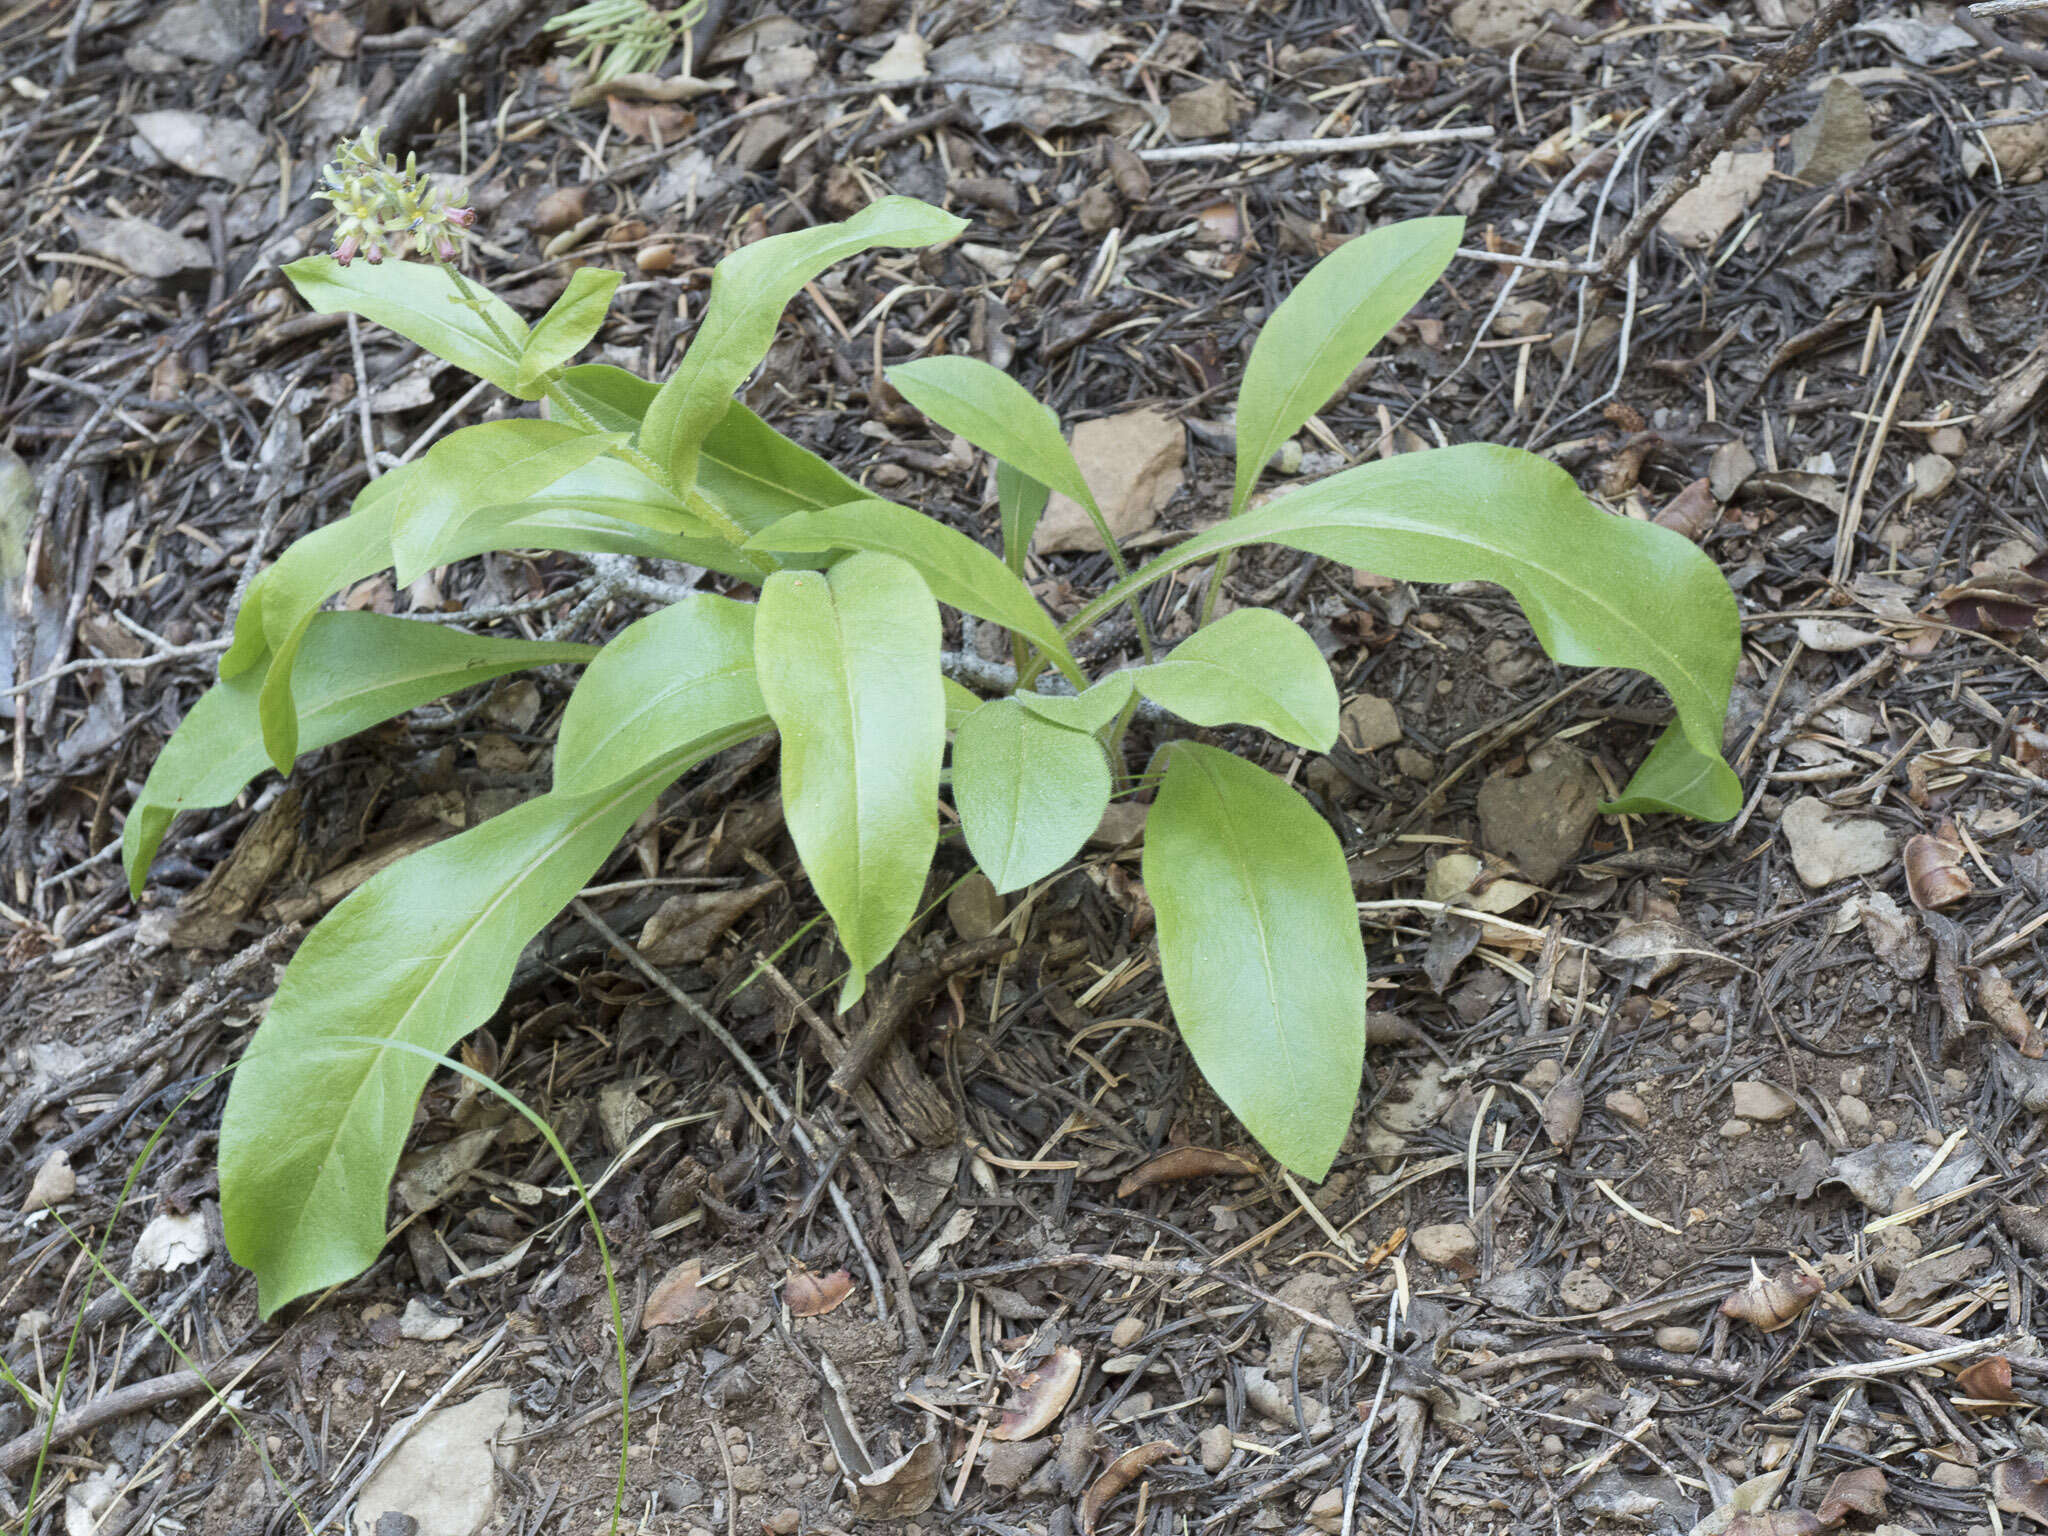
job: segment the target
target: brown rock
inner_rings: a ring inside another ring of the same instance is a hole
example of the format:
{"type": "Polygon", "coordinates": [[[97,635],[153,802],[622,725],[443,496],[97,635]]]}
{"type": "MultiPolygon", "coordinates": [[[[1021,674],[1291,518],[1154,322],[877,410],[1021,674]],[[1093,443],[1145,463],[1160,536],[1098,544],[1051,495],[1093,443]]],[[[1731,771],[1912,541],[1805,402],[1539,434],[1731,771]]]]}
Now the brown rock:
{"type": "MultiPolygon", "coordinates": [[[[1112,534],[1119,542],[1154,525],[1162,508],[1183,481],[1184,431],[1179,422],[1157,410],[1141,409],[1082,423],[1073,432],[1073,453],[1112,534]]],[[[1052,495],[1039,524],[1032,546],[1038,553],[1101,551],[1102,541],[1084,507],[1061,494],[1052,495]]]]}
{"type": "Polygon", "coordinates": [[[1176,138],[1189,139],[1221,136],[1231,131],[1243,109],[1243,100],[1226,82],[1216,81],[1175,97],[1168,105],[1169,129],[1176,138]]]}
{"type": "Polygon", "coordinates": [[[1513,859],[1523,874],[1538,885],[1550,882],[1577,851],[1597,817],[1597,807],[1605,792],[1585,755],[1567,747],[1551,747],[1547,759],[1519,777],[1497,774],[1483,783],[1476,798],[1483,847],[1513,859]]]}
{"type": "Polygon", "coordinates": [[[1054,1449],[1051,1438],[1039,1438],[1034,1440],[992,1443],[983,1471],[983,1482],[992,1489],[1008,1492],[1021,1488],[1054,1449]]]}

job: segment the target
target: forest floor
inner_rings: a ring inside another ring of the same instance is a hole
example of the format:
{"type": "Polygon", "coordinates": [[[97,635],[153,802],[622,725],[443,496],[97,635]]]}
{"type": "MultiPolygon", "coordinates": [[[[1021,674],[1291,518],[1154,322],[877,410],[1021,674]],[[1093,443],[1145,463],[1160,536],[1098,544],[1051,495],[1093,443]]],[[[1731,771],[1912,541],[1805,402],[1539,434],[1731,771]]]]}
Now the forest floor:
{"type": "MultiPolygon", "coordinates": [[[[589,908],[630,941],[676,891],[735,915],[659,970],[797,1110],[784,1122],[741,1062],[573,908],[537,941],[502,1012],[463,1051],[547,1118],[590,1183],[618,1273],[632,1386],[623,1525],[647,1532],[1087,1532],[1992,1532],[2048,1523],[2043,1170],[2048,602],[2048,329],[2048,33],[1911,4],[1260,0],[812,0],[708,7],[690,86],[593,92],[535,0],[0,0],[0,733],[0,1362],[0,1528],[253,1535],[313,1529],[555,1532],[606,1529],[620,1466],[620,1376],[598,1249],[546,1146],[446,1072],[427,1091],[399,1230],[367,1274],[265,1322],[221,1238],[212,1153],[231,1068],[305,927],[384,862],[540,790],[569,675],[493,685],[320,753],[173,829],[139,902],[121,878],[121,823],[159,747],[205,687],[249,571],[342,511],[367,477],[504,402],[376,327],[308,314],[276,268],[322,243],[307,196],[336,137],[366,123],[472,190],[477,276],[530,316],[592,262],[626,275],[595,356],[660,376],[690,334],[712,263],[740,244],[905,192],[973,219],[949,249],[848,261],[796,300],[746,401],[851,475],[988,540],[996,517],[985,465],[892,397],[881,366],[942,349],[1009,367],[1119,470],[1173,424],[1134,547],[1155,551],[1218,519],[1230,493],[1231,397],[1258,322],[1321,253],[1385,220],[1460,212],[1470,249],[1287,454],[1296,479],[1439,443],[1492,440],[1548,455],[1614,514],[1659,519],[1701,542],[1739,595],[1744,647],[1726,738],[1745,804],[1727,825],[1594,815],[1669,715],[1646,678],[1556,667],[1499,588],[1412,586],[1276,550],[1238,560],[1225,596],[1297,617],[1333,660],[1348,740],[1306,762],[1247,732],[1226,739],[1294,777],[1344,839],[1372,963],[1375,1030],[1352,1139],[1322,1186],[1286,1179],[1208,1093],[1171,1028],[1134,849],[1106,845],[1008,911],[942,902],[877,987],[903,1015],[871,1096],[826,1092],[838,956],[782,829],[772,751],[741,748],[684,779],[600,872],[589,908]],[[999,1411],[1069,1367],[1079,1372],[1042,1433],[1001,1440],[999,1411]],[[1696,148],[1715,152],[1700,187],[1649,230],[1628,223],[1696,148]],[[1394,148],[1272,152],[1275,140],[1430,134],[1394,148]],[[944,980],[950,961],[1002,920],[1015,945],[944,980]]],[[[603,639],[642,611],[571,556],[495,555],[342,600],[377,613],[520,607],[499,632],[603,639]]],[[[1033,585],[1060,612],[1107,584],[1100,553],[1035,557],[1033,585]]],[[[1204,570],[1152,589],[1151,621],[1178,638],[1207,586],[1204,570]]],[[[945,844],[935,894],[968,868],[945,844]]]]}

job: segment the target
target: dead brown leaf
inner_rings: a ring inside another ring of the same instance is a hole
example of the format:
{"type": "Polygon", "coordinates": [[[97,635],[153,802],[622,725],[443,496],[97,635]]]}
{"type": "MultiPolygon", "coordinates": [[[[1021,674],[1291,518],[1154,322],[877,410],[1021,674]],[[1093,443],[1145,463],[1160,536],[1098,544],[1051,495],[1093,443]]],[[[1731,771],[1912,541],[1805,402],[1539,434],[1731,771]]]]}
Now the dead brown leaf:
{"type": "Polygon", "coordinates": [[[1082,1376],[1083,1362],[1079,1352],[1068,1346],[1060,1346],[1039,1366],[1018,1382],[1010,1405],[988,1437],[997,1441],[1023,1441],[1046,1432],[1064,1411],[1082,1376]]]}
{"type": "Polygon", "coordinates": [[[2038,1455],[2027,1455],[1996,1464],[1991,1470],[1990,1482],[1997,1508],[2004,1513],[2025,1516],[2041,1524],[2048,1525],[2048,1459],[2038,1455]]]}
{"type": "Polygon", "coordinates": [[[1753,1261],[1750,1281],[1723,1300],[1720,1309],[1722,1314],[1734,1320],[1747,1323],[1763,1332],[1771,1332],[1786,1326],[1802,1315],[1825,1287],[1820,1277],[1801,1272],[1790,1276],[1765,1274],[1753,1261]]]}
{"type": "Polygon", "coordinates": [[[936,1502],[942,1465],[940,1443],[930,1438],[892,1462],[870,1474],[852,1480],[850,1501],[855,1517],[865,1520],[898,1520],[923,1514],[936,1502]]]}
{"type": "Polygon", "coordinates": [[[626,137],[638,141],[671,144],[685,135],[695,120],[694,114],[683,107],[671,104],[632,102],[614,94],[606,97],[607,116],[613,127],[626,137]]]}
{"type": "Polygon", "coordinates": [[[650,1292],[644,1305],[641,1321],[643,1329],[699,1320],[709,1315],[717,1305],[716,1295],[701,1285],[701,1262],[690,1260],[672,1269],[650,1292]]]}
{"type": "Polygon", "coordinates": [[[1923,911],[1932,911],[1951,905],[1973,893],[1974,883],[1965,866],[1963,850],[1949,823],[1944,829],[1947,835],[1917,834],[1908,840],[1903,856],[1908,892],[1914,904],[1923,911]]]}
{"type": "Polygon", "coordinates": [[[1258,1174],[1258,1165],[1251,1159],[1218,1149],[1183,1145],[1159,1154],[1124,1176],[1117,1188],[1117,1198],[1125,1199],[1146,1188],[1163,1183],[1206,1177],[1242,1177],[1258,1174]]]}
{"type": "Polygon", "coordinates": [[[705,959],[730,927],[761,901],[781,888],[779,882],[765,881],[756,885],[721,891],[702,891],[668,898],[642,928],[638,942],[643,955],[655,966],[666,967],[693,964],[705,959]]]}
{"type": "Polygon", "coordinates": [[[840,1307],[852,1293],[853,1281],[849,1272],[842,1269],[819,1275],[800,1265],[792,1265],[785,1282],[784,1301],[793,1316],[804,1318],[826,1315],[840,1307]]]}
{"type": "Polygon", "coordinates": [[[1095,1536],[1098,1521],[1109,1504],[1159,1461],[1180,1454],[1179,1448],[1170,1441],[1154,1441],[1136,1447],[1117,1457],[1089,1487],[1081,1502],[1080,1521],[1083,1536],[1095,1536]]]}
{"type": "Polygon", "coordinates": [[[1820,1524],[1829,1527],[1841,1524],[1850,1513],[1859,1514],[1875,1519],[1883,1514],[1888,1484],[1883,1472],[1874,1466],[1861,1466],[1844,1471],[1834,1478],[1816,1511],[1820,1524]]]}
{"type": "Polygon", "coordinates": [[[2004,1355],[1993,1355],[1972,1364],[1958,1373],[1955,1383],[1958,1396],[1975,1404],[2015,1405],[2022,1401],[2013,1392],[2011,1363],[2004,1355]]]}

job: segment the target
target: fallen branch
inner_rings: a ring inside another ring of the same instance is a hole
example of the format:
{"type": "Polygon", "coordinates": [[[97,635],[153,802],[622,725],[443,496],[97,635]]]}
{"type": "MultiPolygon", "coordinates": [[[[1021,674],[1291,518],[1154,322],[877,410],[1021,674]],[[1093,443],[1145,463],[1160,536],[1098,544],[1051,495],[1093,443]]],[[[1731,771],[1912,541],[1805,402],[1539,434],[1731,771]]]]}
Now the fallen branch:
{"type": "Polygon", "coordinates": [[[1316,139],[1289,139],[1181,145],[1137,151],[1137,158],[1149,164],[1273,156],[1312,157],[1444,143],[1493,139],[1496,131],[1489,125],[1467,127],[1383,132],[1374,134],[1316,139]]]}

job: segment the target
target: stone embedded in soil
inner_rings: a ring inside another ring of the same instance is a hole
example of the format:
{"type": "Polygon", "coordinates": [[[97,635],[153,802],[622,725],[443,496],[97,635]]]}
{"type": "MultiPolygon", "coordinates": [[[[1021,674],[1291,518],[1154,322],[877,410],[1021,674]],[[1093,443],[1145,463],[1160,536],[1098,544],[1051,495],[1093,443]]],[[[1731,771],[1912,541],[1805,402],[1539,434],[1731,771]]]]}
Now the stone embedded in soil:
{"type": "Polygon", "coordinates": [[[1795,871],[1806,885],[1817,889],[1854,876],[1876,873],[1891,867],[1898,855],[1897,841],[1881,823],[1867,818],[1839,817],[1819,798],[1808,796],[1797,799],[1785,808],[1778,820],[1791,851],[1795,871]]]}
{"type": "Polygon", "coordinates": [[[1571,748],[1552,747],[1544,761],[1532,760],[1531,772],[1518,776],[1495,774],[1482,785],[1476,798],[1483,847],[1512,859],[1528,879],[1542,885],[1552,880],[1579,848],[1597,817],[1597,807],[1605,793],[1587,758],[1571,748]]]}
{"type": "Polygon", "coordinates": [[[983,1481],[990,1488],[1002,1491],[1020,1489],[1052,1452],[1054,1445],[1049,1436],[1033,1440],[992,1443],[983,1470],[983,1481]]]}
{"type": "MultiPolygon", "coordinates": [[[[1152,527],[1164,505],[1182,484],[1185,437],[1181,422],[1157,410],[1142,409],[1082,423],[1072,433],[1073,454],[1113,536],[1120,541],[1152,527]]],[[[1102,551],[1102,540],[1083,506],[1057,493],[1049,501],[1034,536],[1033,547],[1037,553],[1102,551]]]]}
{"type": "Polygon", "coordinates": [[[1739,1140],[1751,1134],[1754,1128],[1749,1122],[1740,1118],[1730,1118],[1719,1127],[1718,1133],[1724,1140],[1733,1141],[1739,1140]]]}
{"type": "MultiPolygon", "coordinates": [[[[1292,1311],[1268,1305],[1266,1321],[1272,1347],[1271,1372],[1276,1380],[1286,1380],[1293,1372],[1298,1339],[1300,1343],[1300,1374],[1304,1381],[1320,1382],[1342,1367],[1346,1356],[1342,1341],[1325,1329],[1309,1329],[1292,1311]]],[[[1310,1273],[1296,1275],[1274,1293],[1282,1301],[1325,1318],[1342,1329],[1356,1327],[1356,1313],[1342,1279],[1310,1273]]]]}
{"type": "Polygon", "coordinates": [[[1559,1285],[1559,1296],[1567,1308],[1578,1313],[1594,1313],[1607,1306],[1614,1296],[1614,1288],[1602,1277],[1590,1270],[1574,1269],[1565,1275],[1559,1285]]]}
{"type": "Polygon", "coordinates": [[[1653,1339],[1657,1347],[1673,1353],[1689,1354],[1698,1349],[1702,1340],[1700,1329],[1684,1326],[1670,1325],[1656,1329],[1653,1339]]]}
{"type": "Polygon", "coordinates": [[[1119,1319],[1111,1330],[1110,1339],[1113,1346],[1121,1350],[1128,1350],[1144,1335],[1146,1327],[1144,1320],[1135,1313],[1119,1319]]]}
{"type": "Polygon", "coordinates": [[[1198,1438],[1200,1462],[1205,1472],[1213,1476],[1220,1473],[1228,1463],[1234,1450],[1234,1437],[1227,1424],[1215,1424],[1204,1430],[1198,1438]]]}
{"type": "Polygon", "coordinates": [[[1748,1121],[1760,1123],[1777,1123],[1790,1117],[1797,1109],[1796,1101],[1782,1089],[1768,1082],[1745,1080],[1733,1084],[1732,1098],[1735,1115],[1748,1121]]]}
{"type": "Polygon", "coordinates": [[[1389,699],[1372,695],[1361,695],[1350,700],[1343,706],[1340,716],[1340,737],[1355,752],[1366,752],[1397,744],[1403,739],[1403,731],[1397,710],[1389,699]]]}
{"type": "Polygon", "coordinates": [[[1415,1231],[1410,1244],[1417,1256],[1434,1265],[1463,1273],[1470,1273],[1479,1250],[1477,1239],[1471,1228],[1462,1223],[1446,1223],[1426,1226],[1415,1231]]]}
{"type": "Polygon", "coordinates": [[[1607,1094],[1601,1102],[1607,1111],[1638,1129],[1647,1129],[1649,1124],[1649,1110],[1644,1101],[1635,1093],[1623,1090],[1607,1094]]]}
{"type": "Polygon", "coordinates": [[[1855,1095],[1844,1094],[1837,1100],[1836,1111],[1845,1129],[1859,1135],[1870,1130],[1872,1123],[1872,1114],[1867,1104],[1855,1095]]]}
{"type": "Polygon", "coordinates": [[[420,1536],[476,1536],[490,1521],[497,1507],[500,1456],[509,1463],[511,1451],[499,1449],[524,1428],[508,1388],[494,1388],[454,1407],[441,1409],[424,1419],[366,1483],[355,1507],[355,1536],[375,1536],[379,1518],[392,1511],[417,1520],[420,1536]]]}

